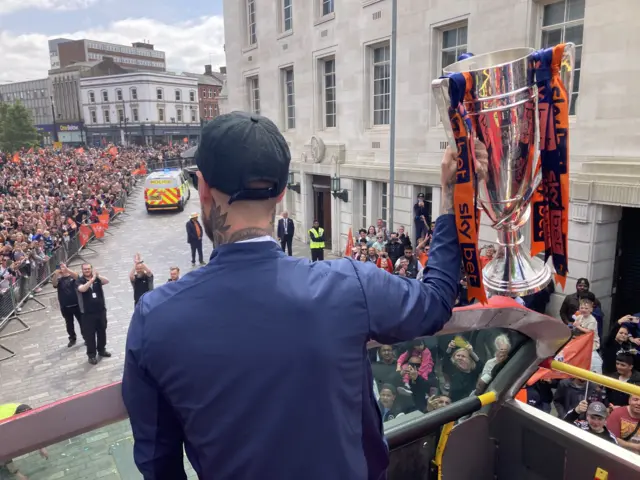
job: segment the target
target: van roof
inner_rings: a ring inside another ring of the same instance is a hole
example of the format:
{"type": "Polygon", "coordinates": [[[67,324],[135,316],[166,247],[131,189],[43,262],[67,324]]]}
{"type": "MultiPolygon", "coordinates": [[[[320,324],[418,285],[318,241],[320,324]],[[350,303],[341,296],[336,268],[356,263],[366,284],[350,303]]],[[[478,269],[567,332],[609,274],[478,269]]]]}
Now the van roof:
{"type": "Polygon", "coordinates": [[[147,179],[154,178],[152,179],[165,178],[174,178],[180,175],[180,169],[163,169],[165,170],[160,170],[151,172],[148,176],[147,179]]]}

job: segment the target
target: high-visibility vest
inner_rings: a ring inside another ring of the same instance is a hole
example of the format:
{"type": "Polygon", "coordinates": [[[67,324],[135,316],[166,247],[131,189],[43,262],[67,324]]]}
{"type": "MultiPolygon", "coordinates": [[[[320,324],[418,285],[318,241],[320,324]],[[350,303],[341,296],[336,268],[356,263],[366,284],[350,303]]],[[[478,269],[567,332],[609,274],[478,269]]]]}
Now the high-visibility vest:
{"type": "Polygon", "coordinates": [[[4,405],[0,405],[0,420],[3,420],[15,415],[16,410],[19,406],[21,404],[2,404],[4,405]]]}
{"type": "MultiPolygon", "coordinates": [[[[316,231],[314,228],[310,228],[308,232],[310,236],[310,239],[312,238],[316,238],[322,236],[324,233],[324,229],[319,227],[316,231]]],[[[310,244],[310,249],[324,249],[325,247],[325,242],[323,241],[314,241],[310,240],[310,244]]]]}

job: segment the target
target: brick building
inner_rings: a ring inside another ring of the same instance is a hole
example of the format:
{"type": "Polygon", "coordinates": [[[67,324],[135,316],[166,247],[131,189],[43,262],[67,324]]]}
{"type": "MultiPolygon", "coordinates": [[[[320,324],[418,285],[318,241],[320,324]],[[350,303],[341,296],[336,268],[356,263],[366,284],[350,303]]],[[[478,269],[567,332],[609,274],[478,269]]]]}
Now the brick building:
{"type": "Polygon", "coordinates": [[[220,72],[214,72],[211,65],[205,65],[205,72],[201,74],[185,73],[185,75],[198,79],[198,90],[199,110],[200,122],[203,124],[211,120],[220,114],[219,98],[226,76],[226,67],[220,67],[220,72]]]}
{"type": "Polygon", "coordinates": [[[84,39],[74,40],[59,38],[48,42],[49,46],[50,60],[52,69],[64,68],[76,63],[83,62],[100,61],[109,56],[118,65],[128,69],[161,72],[166,72],[165,52],[155,50],[153,45],[145,42],[136,42],[129,46],[84,39]]]}

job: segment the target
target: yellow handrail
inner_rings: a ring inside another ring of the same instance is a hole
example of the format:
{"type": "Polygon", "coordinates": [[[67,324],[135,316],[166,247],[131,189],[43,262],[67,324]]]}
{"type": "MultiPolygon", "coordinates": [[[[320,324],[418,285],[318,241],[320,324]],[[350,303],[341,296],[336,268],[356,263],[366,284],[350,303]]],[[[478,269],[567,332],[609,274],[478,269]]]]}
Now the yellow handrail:
{"type": "Polygon", "coordinates": [[[599,384],[631,395],[640,396],[640,386],[631,384],[577,367],[555,360],[543,362],[541,366],[565,373],[573,377],[599,384]]]}

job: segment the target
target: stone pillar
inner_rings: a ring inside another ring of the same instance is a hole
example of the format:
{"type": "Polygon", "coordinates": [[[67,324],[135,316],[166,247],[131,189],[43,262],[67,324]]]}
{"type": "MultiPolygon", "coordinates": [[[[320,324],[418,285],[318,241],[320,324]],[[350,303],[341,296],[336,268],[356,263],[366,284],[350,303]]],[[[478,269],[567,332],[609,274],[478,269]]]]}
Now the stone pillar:
{"type": "Polygon", "coordinates": [[[313,204],[314,204],[312,180],[312,175],[301,172],[301,176],[300,180],[301,186],[301,191],[300,198],[301,196],[302,214],[298,224],[296,226],[296,230],[298,234],[297,238],[303,242],[308,244],[308,237],[306,233],[309,228],[311,228],[313,220],[313,204]]]}
{"type": "Polygon", "coordinates": [[[442,190],[440,186],[431,186],[432,196],[432,219],[435,220],[441,213],[441,207],[442,209],[441,200],[442,190]]]}

